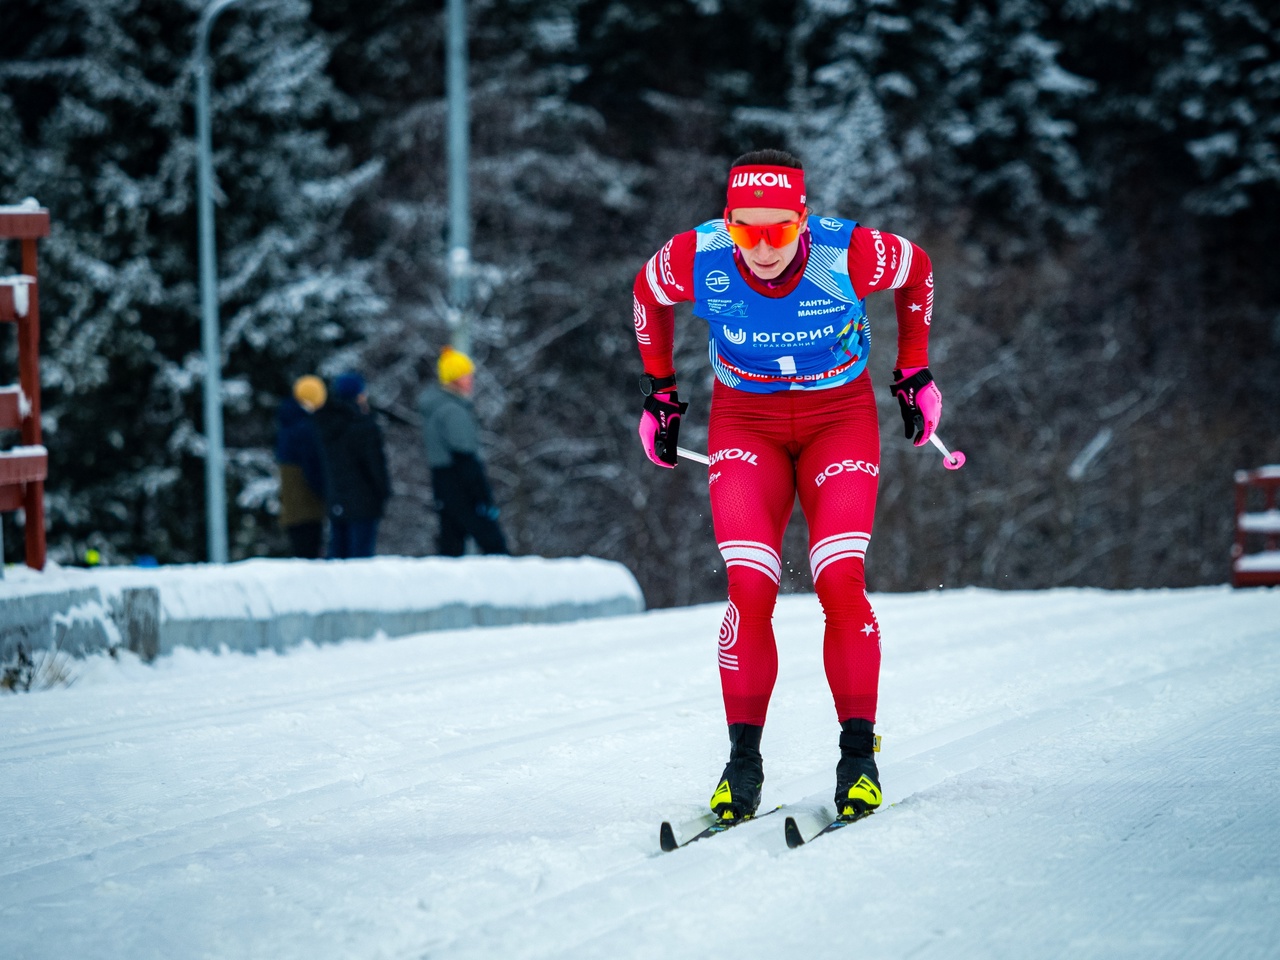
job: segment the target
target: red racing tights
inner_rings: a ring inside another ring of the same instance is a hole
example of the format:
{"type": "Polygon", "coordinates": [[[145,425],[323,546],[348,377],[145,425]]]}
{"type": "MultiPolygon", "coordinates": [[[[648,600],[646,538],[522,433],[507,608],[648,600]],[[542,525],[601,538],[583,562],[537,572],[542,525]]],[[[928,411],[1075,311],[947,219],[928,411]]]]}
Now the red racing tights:
{"type": "Polygon", "coordinates": [[[865,374],[851,383],[827,390],[751,394],[715,383],[709,426],[709,489],[716,537],[728,574],[729,603],[719,636],[719,663],[727,722],[763,725],[777,672],[777,654],[772,622],[781,576],[780,546],[797,494],[809,528],[810,562],[815,588],[825,614],[824,665],[840,722],[855,717],[875,721],[881,653],[879,627],[865,592],[864,557],[872,531],[879,473],[878,421],[870,377],[865,374]]]}

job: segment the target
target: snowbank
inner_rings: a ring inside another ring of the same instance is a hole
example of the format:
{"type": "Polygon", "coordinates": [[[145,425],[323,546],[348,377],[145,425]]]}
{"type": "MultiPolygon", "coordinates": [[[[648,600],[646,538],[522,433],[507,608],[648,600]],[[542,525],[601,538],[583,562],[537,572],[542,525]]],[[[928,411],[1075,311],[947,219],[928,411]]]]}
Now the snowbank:
{"type": "Polygon", "coordinates": [[[42,573],[11,566],[0,584],[0,662],[11,657],[20,642],[30,650],[55,646],[78,655],[122,643],[146,659],[183,647],[246,651],[286,648],[308,640],[319,644],[378,635],[397,636],[424,631],[521,623],[549,623],[642,612],[644,598],[634,577],[622,564],[593,558],[486,557],[440,558],[380,557],[366,560],[330,561],[256,559],[219,566],[200,564],[162,567],[54,568],[42,573]]]}

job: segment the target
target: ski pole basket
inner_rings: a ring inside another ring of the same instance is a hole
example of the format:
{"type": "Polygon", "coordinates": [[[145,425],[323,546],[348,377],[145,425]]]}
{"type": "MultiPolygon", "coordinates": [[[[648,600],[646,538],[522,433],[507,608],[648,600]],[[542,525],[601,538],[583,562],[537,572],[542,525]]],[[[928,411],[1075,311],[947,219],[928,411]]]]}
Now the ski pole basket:
{"type": "Polygon", "coordinates": [[[44,569],[46,555],[43,494],[49,459],[41,438],[39,358],[39,330],[37,240],[50,234],[49,212],[31,200],[17,206],[0,206],[0,239],[15,239],[21,242],[21,274],[0,278],[0,322],[16,323],[19,383],[0,387],[0,431],[19,431],[17,444],[4,437],[8,449],[0,450],[0,512],[25,511],[25,562],[34,569],[44,569]]]}
{"type": "Polygon", "coordinates": [[[1234,587],[1265,586],[1280,585],[1280,465],[1272,465],[1246,471],[1237,471],[1235,475],[1235,541],[1232,548],[1232,583],[1234,587]],[[1249,552],[1250,545],[1255,546],[1261,540],[1262,549],[1249,552]]]}

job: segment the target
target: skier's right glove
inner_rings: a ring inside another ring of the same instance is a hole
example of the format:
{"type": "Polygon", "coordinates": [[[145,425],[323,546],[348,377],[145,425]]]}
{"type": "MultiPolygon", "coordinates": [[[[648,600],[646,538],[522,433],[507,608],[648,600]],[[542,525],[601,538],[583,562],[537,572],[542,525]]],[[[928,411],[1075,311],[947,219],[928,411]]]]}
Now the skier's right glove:
{"type": "Polygon", "coordinates": [[[646,397],[639,426],[639,434],[646,454],[653,463],[666,468],[674,468],[677,461],[677,445],[681,418],[688,407],[688,403],[679,401],[675,390],[667,392],[655,392],[646,397]]]}
{"type": "Polygon", "coordinates": [[[939,424],[942,410],[941,394],[927,366],[894,370],[895,381],[890,387],[891,394],[898,400],[903,421],[905,437],[913,440],[914,445],[920,446],[927,442],[939,424]]]}

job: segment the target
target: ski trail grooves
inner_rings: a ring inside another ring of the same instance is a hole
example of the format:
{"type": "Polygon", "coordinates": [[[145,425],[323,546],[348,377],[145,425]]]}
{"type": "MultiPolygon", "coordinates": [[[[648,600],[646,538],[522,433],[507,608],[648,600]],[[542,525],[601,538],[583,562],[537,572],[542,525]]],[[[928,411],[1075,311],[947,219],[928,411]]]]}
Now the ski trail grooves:
{"type": "MultiPolygon", "coordinates": [[[[17,759],[50,759],[62,753],[94,749],[132,736],[161,734],[167,736],[212,725],[224,725],[245,720],[252,721],[272,712],[296,710],[313,705],[321,699],[331,706],[368,697],[394,693],[416,686],[439,686],[520,666],[509,657],[488,661],[478,668],[473,659],[442,670],[436,662],[358,678],[334,677],[321,684],[283,696],[273,694],[239,693],[233,702],[183,709],[180,714],[140,716],[133,714],[94,723],[92,730],[76,730],[54,733],[25,734],[14,744],[0,747],[0,764],[17,759]]],[[[543,670],[562,664],[580,663],[585,656],[581,646],[576,644],[557,651],[541,651],[537,666],[543,670]]]]}
{"type": "MultiPolygon", "coordinates": [[[[14,904],[68,891],[79,885],[95,885],[111,877],[240,841],[271,823],[302,819],[393,799],[397,796],[422,791],[433,782],[454,771],[474,769],[475,765],[497,763],[527,755],[531,746],[571,738],[582,732],[624,734],[688,702],[683,699],[627,711],[594,710],[577,712],[575,720],[541,725],[516,736],[473,737],[471,742],[430,757],[402,757],[361,771],[356,777],[322,783],[250,806],[229,805],[225,810],[200,811],[201,815],[152,832],[131,835],[92,851],[92,867],[86,867],[82,852],[0,874],[0,881],[19,892],[5,899],[14,904]]],[[[499,809],[487,817],[496,825],[504,819],[499,809]]]]}
{"type": "MultiPolygon", "coordinates": [[[[773,816],[672,854],[657,853],[657,822],[708,795],[724,758],[723,716],[714,664],[721,604],[594,623],[485,630],[304,650],[282,657],[178,657],[154,669],[131,668],[61,692],[0,699],[0,807],[0,916],[8,936],[3,954],[31,960],[262,956],[280,960],[639,957],[793,956],[1036,957],[1061,954],[1085,960],[1168,960],[1193,955],[1268,959],[1280,937],[1280,837],[1273,812],[1280,789],[1280,592],[1209,589],[1132,593],[1068,590],[1029,594],[965,591],[873,597],[886,636],[880,765],[890,809],[792,852],[773,816]]],[[[805,798],[830,802],[836,730],[821,664],[822,613],[814,597],[779,601],[780,678],[770,719],[765,805],[805,798]]]]}
{"type": "MultiPolygon", "coordinates": [[[[771,873],[773,856],[803,856],[844,843],[846,851],[870,841],[864,832],[900,815],[916,797],[940,795],[946,782],[954,790],[967,791],[972,774],[1038,748],[1059,751],[1086,727],[1095,731],[1113,721],[1153,705],[1169,687],[1193,681],[1204,691],[1216,686],[1221,693],[1238,684],[1240,646],[1253,645],[1250,638],[1198,664],[1161,671],[1112,686],[1091,689],[1028,714],[1017,714],[1009,710],[948,725],[901,746],[901,758],[881,759],[886,805],[876,816],[802,849],[788,852],[779,817],[754,820],[713,839],[597,874],[570,888],[474,916],[462,930],[424,945],[423,956],[491,957],[525,943],[556,942],[552,951],[520,950],[520,956],[631,955],[622,944],[626,930],[658,923],[664,902],[705,900],[706,891],[735,890],[745,879],[771,873]]],[[[1280,649],[1273,648],[1237,694],[1264,700],[1280,698],[1280,649]]],[[[828,787],[782,808],[788,814],[824,818],[833,809],[828,787]]],[[[778,788],[772,796],[790,796],[832,776],[825,771],[778,788]]],[[[1186,739],[1183,731],[1163,734],[1156,742],[1173,746],[1186,739]]],[[[1180,719],[1169,718],[1157,727],[1178,726],[1180,719]]],[[[1197,710],[1199,705],[1188,699],[1183,710],[1197,710]]],[[[1093,874],[1097,868],[1084,863],[1082,874],[1093,874]]],[[[657,851],[657,824],[653,824],[653,847],[657,851]]],[[[1214,726],[1228,728],[1233,721],[1227,719],[1214,726]]],[[[1079,796],[1079,804],[1092,804],[1088,796],[1079,796]]],[[[1087,877],[1072,877],[1087,885],[1087,877]]]]}
{"type": "MultiPolygon", "coordinates": [[[[654,906],[671,899],[694,903],[706,890],[733,889],[743,874],[772,870],[757,859],[762,855],[800,856],[817,847],[788,852],[781,825],[784,819],[776,816],[744,823],[721,836],[666,854],[656,853],[656,822],[651,826],[653,855],[646,860],[622,865],[612,872],[602,870],[569,889],[485,912],[448,937],[423,946],[425,957],[445,951],[457,957],[495,956],[521,942],[540,942],[558,930],[557,948],[544,954],[521,951],[522,956],[555,956],[580,950],[584,956],[603,950],[610,934],[646,913],[646,897],[654,906]],[[619,912],[600,910],[601,902],[618,907],[625,899],[629,904],[619,912]]],[[[1104,724],[1109,717],[1147,705],[1172,682],[1193,677],[1232,677],[1240,656],[1233,649],[1201,664],[1161,672],[1100,689],[1026,715],[999,715],[959,722],[903,745],[901,760],[881,761],[886,806],[874,817],[819,842],[822,847],[840,843],[857,844],[859,833],[897,813],[889,808],[982,768],[1051,740],[1055,744],[1082,726],[1104,724]]],[[[784,805],[784,814],[806,818],[805,838],[828,822],[833,808],[829,788],[784,805]]],[[[1280,651],[1270,657],[1278,669],[1261,672],[1263,690],[1280,693],[1280,651]]],[[[781,787],[776,794],[793,796],[818,779],[829,780],[825,771],[781,787]]]]}

